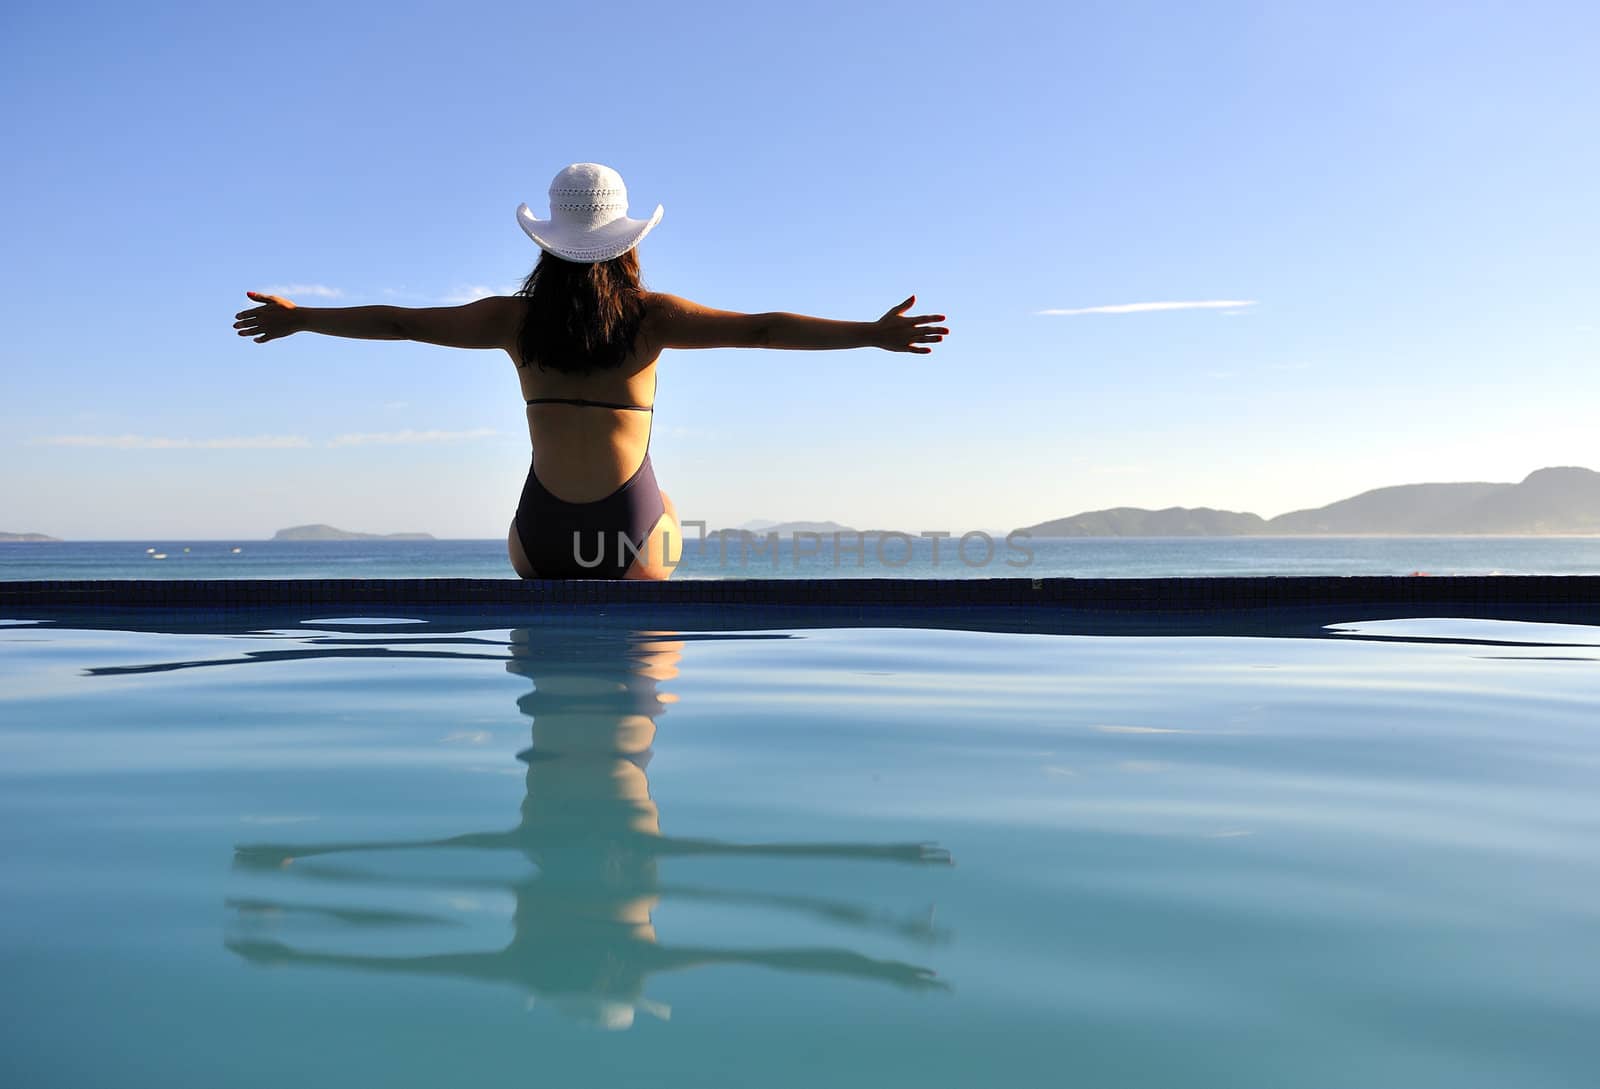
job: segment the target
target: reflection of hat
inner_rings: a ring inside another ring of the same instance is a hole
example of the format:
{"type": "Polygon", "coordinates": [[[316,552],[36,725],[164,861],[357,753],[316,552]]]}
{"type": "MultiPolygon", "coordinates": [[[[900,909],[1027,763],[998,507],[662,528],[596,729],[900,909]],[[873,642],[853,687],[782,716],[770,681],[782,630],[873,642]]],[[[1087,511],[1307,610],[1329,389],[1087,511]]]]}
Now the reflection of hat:
{"type": "MultiPolygon", "coordinates": [[[[626,1030],[634,1024],[636,1008],[664,1021],[670,1019],[671,1006],[642,997],[633,1003],[591,995],[564,995],[550,999],[549,1003],[574,1020],[608,1030],[626,1030]]],[[[537,1001],[530,996],[527,1003],[530,1009],[537,1001]]]]}
{"type": "Polygon", "coordinates": [[[596,263],[616,258],[631,249],[660,221],[664,210],[659,203],[648,220],[627,217],[627,190],[616,170],[598,163],[578,163],[569,165],[556,175],[548,190],[552,218],[545,220],[535,217],[526,203],[518,204],[517,219],[524,232],[544,250],[575,263],[596,263]]]}

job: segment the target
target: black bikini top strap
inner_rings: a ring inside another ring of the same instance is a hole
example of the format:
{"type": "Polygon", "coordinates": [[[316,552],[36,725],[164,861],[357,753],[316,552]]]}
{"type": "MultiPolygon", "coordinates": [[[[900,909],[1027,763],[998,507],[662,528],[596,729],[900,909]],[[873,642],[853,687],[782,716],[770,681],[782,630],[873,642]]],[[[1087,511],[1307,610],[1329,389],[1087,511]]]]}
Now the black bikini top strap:
{"type": "Polygon", "coordinates": [[[526,404],[567,404],[583,406],[600,407],[611,409],[653,412],[653,405],[635,405],[571,398],[543,397],[526,400],[526,404]]]}

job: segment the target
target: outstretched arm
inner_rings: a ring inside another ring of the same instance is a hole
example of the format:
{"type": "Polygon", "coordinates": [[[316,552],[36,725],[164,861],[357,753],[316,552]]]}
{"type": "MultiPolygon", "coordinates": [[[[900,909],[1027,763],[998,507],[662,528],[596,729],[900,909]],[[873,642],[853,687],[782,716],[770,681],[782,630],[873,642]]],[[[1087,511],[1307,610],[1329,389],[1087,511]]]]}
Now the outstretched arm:
{"type": "Polygon", "coordinates": [[[261,305],[237,313],[234,327],[240,336],[253,337],[258,344],[300,332],[313,332],[350,338],[382,340],[408,340],[460,348],[502,348],[515,338],[520,313],[515,296],[492,296],[459,306],[418,308],[378,305],[324,308],[299,306],[282,297],[250,291],[246,294],[261,305]]]}
{"type": "Polygon", "coordinates": [[[662,348],[694,348],[739,347],[824,350],[869,347],[924,354],[933,350],[926,345],[941,341],[950,330],[931,324],[944,321],[944,314],[904,316],[915,296],[888,310],[879,320],[868,322],[839,321],[786,312],[748,314],[709,308],[680,297],[659,293],[653,296],[652,337],[662,348]]]}

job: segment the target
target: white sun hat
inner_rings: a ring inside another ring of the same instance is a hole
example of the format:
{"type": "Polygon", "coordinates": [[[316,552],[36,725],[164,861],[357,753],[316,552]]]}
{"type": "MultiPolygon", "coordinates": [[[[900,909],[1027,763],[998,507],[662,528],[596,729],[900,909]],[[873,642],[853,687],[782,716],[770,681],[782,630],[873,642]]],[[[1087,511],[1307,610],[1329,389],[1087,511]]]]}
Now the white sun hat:
{"type": "Polygon", "coordinates": [[[659,203],[648,219],[629,218],[626,186],[616,170],[598,163],[574,163],[561,170],[548,187],[551,219],[537,219],[526,203],[518,204],[517,221],[524,231],[541,248],[567,260],[579,263],[596,263],[616,258],[634,247],[660,221],[664,210],[659,203]]]}

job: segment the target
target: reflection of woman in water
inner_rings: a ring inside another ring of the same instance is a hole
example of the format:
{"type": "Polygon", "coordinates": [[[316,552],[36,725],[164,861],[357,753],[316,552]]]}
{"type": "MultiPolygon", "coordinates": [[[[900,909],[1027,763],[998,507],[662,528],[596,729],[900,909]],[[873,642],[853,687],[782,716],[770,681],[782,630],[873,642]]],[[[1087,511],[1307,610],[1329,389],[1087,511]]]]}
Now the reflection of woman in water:
{"type": "MultiPolygon", "coordinates": [[[[904,937],[926,940],[934,934],[930,923],[882,918],[855,906],[805,896],[751,895],[663,884],[657,872],[660,859],[693,855],[809,856],[928,863],[949,862],[947,853],[924,844],[870,845],[818,843],[744,845],[664,835],[645,772],[659,719],[673,699],[656,686],[675,675],[685,641],[669,635],[572,628],[542,628],[513,631],[508,671],[534,680],[536,688],[519,699],[518,708],[532,719],[532,746],[519,756],[527,763],[521,821],[510,831],[463,835],[441,840],[239,847],[237,859],[241,866],[275,869],[299,860],[342,853],[440,848],[521,850],[538,868],[537,874],[509,885],[515,899],[512,941],[498,952],[389,957],[317,953],[272,942],[235,938],[228,947],[254,961],[317,964],[381,971],[456,976],[513,983],[583,1019],[612,1027],[631,1025],[636,1008],[665,1016],[665,1008],[643,996],[652,973],[710,964],[746,964],[881,980],[909,987],[936,987],[931,970],[834,948],[730,949],[662,944],[653,927],[652,910],[663,896],[751,904],[809,913],[860,927],[887,927],[904,937]]],[[[377,883],[374,875],[299,862],[287,872],[305,877],[377,883]]],[[[268,907],[292,917],[294,906],[256,901],[243,907],[268,907]]],[[[336,917],[359,923],[364,913],[342,910],[336,917]]]]}
{"type": "Polygon", "coordinates": [[[308,308],[273,295],[246,292],[257,305],[236,314],[236,331],[261,343],[302,331],[365,339],[408,340],[459,348],[504,350],[517,367],[534,456],[507,539],[512,567],[524,578],[667,578],[678,561],[683,536],[672,501],[657,485],[649,456],[658,360],[663,349],[738,347],[817,350],[868,347],[924,354],[947,333],[943,315],[905,316],[914,295],[873,321],[838,321],[784,312],[750,314],[719,310],[642,287],[636,246],[662,217],[660,205],[648,219],[629,218],[626,186],[617,171],[597,163],[575,163],[559,171],[548,190],[552,217],[538,219],[525,204],[518,208],[518,222],[543,252],[518,294],[483,298],[460,306],[424,308],[377,306],[308,308]]]}

